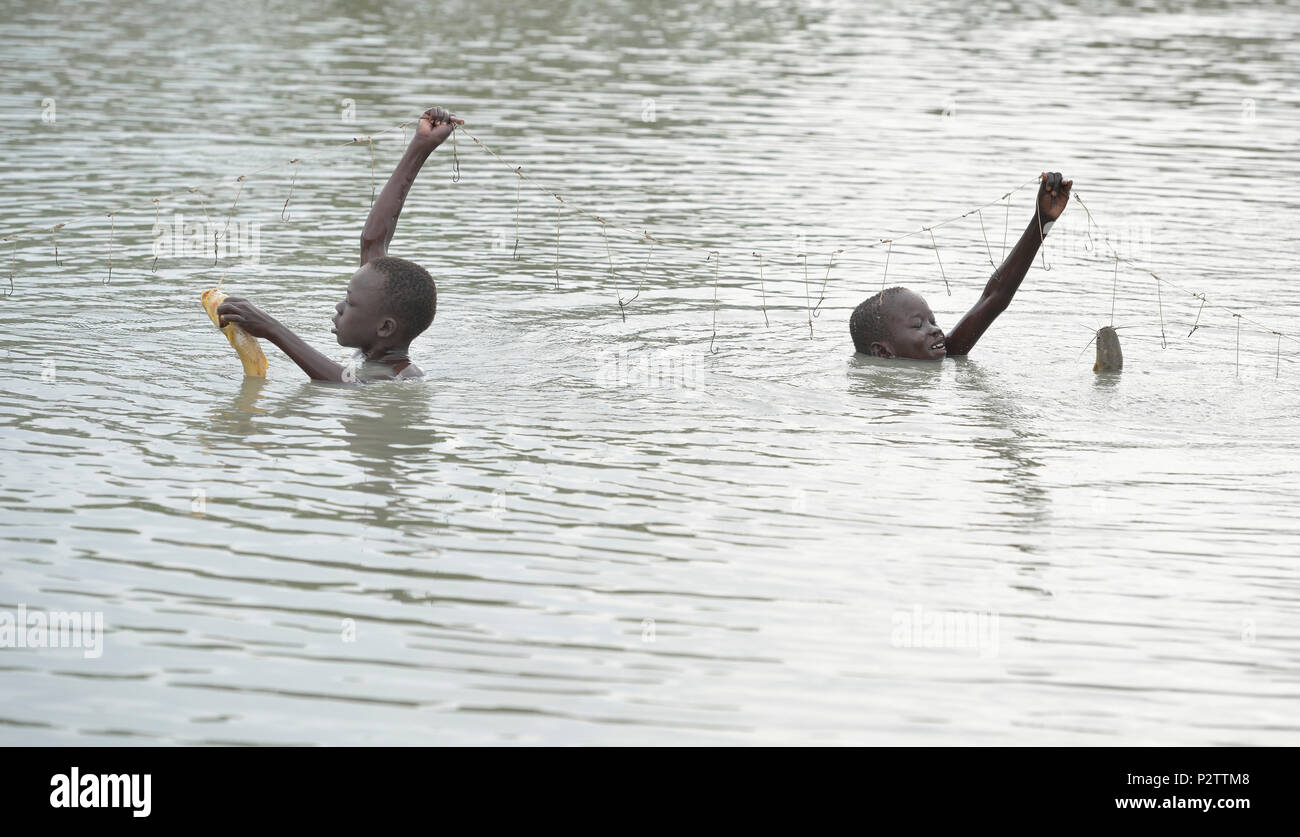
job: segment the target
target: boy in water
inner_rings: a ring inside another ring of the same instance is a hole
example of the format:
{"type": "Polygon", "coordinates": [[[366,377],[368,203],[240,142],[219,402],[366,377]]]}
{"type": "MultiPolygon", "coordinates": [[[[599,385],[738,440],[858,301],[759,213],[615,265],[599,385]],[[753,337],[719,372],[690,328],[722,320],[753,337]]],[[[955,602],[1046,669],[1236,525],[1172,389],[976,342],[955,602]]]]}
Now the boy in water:
{"type": "Polygon", "coordinates": [[[1036,201],[1035,213],[1018,242],[1000,267],[995,270],[976,304],[962,317],[947,336],[937,325],[933,314],[921,295],[902,287],[893,287],[877,293],[860,304],[850,317],[850,332],[857,352],[884,358],[908,358],[924,360],[940,360],[949,355],[966,355],[996,318],[1007,308],[1031,265],[1043,238],[1068,204],[1072,182],[1063,180],[1059,172],[1043,174],[1036,201]]]}
{"type": "Polygon", "coordinates": [[[408,359],[409,343],[432,323],[436,309],[436,286],[429,274],[416,263],[385,255],[409,190],[425,159],[451,134],[454,125],[464,122],[441,108],[432,108],[421,115],[417,132],[371,210],[361,237],[360,269],[351,277],[344,300],[336,305],[333,330],[340,345],[358,349],[357,360],[365,362],[360,370],[344,366],[326,357],[264,311],[244,298],[228,297],[217,309],[221,327],[233,322],[254,337],[265,338],[277,346],[314,380],[351,383],[358,381],[421,378],[424,373],[408,359]]]}

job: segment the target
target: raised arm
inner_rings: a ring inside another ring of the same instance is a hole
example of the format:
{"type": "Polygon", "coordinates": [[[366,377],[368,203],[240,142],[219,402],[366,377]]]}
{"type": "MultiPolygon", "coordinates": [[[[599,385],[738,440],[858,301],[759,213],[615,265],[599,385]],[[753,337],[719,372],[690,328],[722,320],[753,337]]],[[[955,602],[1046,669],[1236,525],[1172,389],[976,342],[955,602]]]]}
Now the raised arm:
{"type": "Polygon", "coordinates": [[[1005,310],[1013,298],[1038,252],[1041,243],[1051,226],[1068,204],[1072,182],[1064,180],[1059,172],[1043,174],[1036,200],[1035,211],[1021,237],[1003,263],[993,272],[980,298],[944,338],[948,356],[966,355],[997,317],[1005,310]]]}
{"type": "Polygon", "coordinates": [[[442,108],[432,108],[421,115],[416,134],[373,206],[365,224],[361,238],[360,264],[363,266],[373,259],[384,256],[391,241],[408,192],[425,160],[452,132],[454,123],[463,125],[463,121],[442,108]]]}

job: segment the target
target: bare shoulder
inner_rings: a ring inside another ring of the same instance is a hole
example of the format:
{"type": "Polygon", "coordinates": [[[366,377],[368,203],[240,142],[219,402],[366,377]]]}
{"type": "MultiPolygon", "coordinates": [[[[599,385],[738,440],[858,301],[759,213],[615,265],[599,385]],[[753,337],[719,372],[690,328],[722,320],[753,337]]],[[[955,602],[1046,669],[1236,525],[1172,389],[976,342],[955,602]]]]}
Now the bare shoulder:
{"type": "Polygon", "coordinates": [[[425,378],[423,371],[413,363],[409,363],[398,371],[392,364],[373,362],[365,362],[354,374],[350,382],[366,384],[387,381],[416,380],[425,378]]]}
{"type": "Polygon", "coordinates": [[[394,376],[394,380],[400,380],[421,379],[425,377],[423,372],[415,363],[410,363],[403,369],[394,376]]]}

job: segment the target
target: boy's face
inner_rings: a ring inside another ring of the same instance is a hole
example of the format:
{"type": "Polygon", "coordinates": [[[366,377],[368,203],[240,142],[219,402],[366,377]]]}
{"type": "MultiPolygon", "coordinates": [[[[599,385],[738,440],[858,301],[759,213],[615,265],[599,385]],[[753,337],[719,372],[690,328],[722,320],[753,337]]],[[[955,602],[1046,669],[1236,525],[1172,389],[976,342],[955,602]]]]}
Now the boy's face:
{"type": "Polygon", "coordinates": [[[363,266],[350,278],[345,299],[336,305],[333,330],[340,346],[369,349],[380,341],[393,335],[397,329],[397,322],[385,309],[386,278],[382,273],[368,266],[363,266]]]}
{"type": "Polygon", "coordinates": [[[921,296],[911,291],[903,291],[889,298],[883,313],[888,337],[872,344],[872,353],[881,357],[894,357],[927,360],[940,360],[946,357],[943,331],[936,325],[934,316],[929,307],[921,296]]]}

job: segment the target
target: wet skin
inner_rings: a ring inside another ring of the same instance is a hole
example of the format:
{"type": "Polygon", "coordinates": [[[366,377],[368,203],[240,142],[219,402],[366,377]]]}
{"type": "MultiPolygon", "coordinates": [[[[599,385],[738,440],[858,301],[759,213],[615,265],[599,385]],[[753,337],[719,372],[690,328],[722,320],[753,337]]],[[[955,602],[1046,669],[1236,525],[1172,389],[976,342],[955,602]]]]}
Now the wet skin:
{"type": "MultiPolygon", "coordinates": [[[[387,310],[385,299],[386,280],[382,274],[367,265],[371,260],[386,255],[408,192],[424,161],[451,133],[453,126],[464,122],[441,108],[432,108],[421,116],[416,134],[370,212],[361,237],[361,268],[350,278],[345,299],[335,306],[334,329],[339,345],[360,349],[368,362],[387,367],[386,376],[422,377],[422,372],[411,364],[408,355],[409,342],[399,338],[400,324],[387,310]]],[[[244,298],[228,297],[217,310],[221,326],[235,322],[252,336],[267,339],[277,346],[314,380],[350,383],[358,382],[354,371],[328,358],[263,310],[244,298]]]]}
{"type": "Polygon", "coordinates": [[[928,360],[940,360],[947,356],[943,331],[937,326],[934,314],[921,296],[909,290],[905,290],[888,299],[883,313],[888,334],[886,339],[872,344],[872,355],[887,358],[904,358],[928,360]]]}
{"type": "Polygon", "coordinates": [[[888,333],[885,339],[871,344],[870,353],[878,357],[940,360],[947,356],[965,355],[1010,303],[1031,266],[1046,233],[1045,226],[1055,221],[1068,205],[1073,180],[1064,180],[1059,172],[1043,173],[1033,214],[1017,244],[991,276],[980,298],[946,335],[935,323],[935,319],[924,299],[909,290],[894,296],[886,302],[883,312],[888,333]]]}
{"type": "Polygon", "coordinates": [[[372,352],[389,350],[396,345],[385,345],[398,329],[398,323],[386,310],[385,290],[386,278],[372,267],[363,266],[350,279],[344,299],[336,304],[332,330],[340,346],[359,348],[369,357],[372,352]]]}

